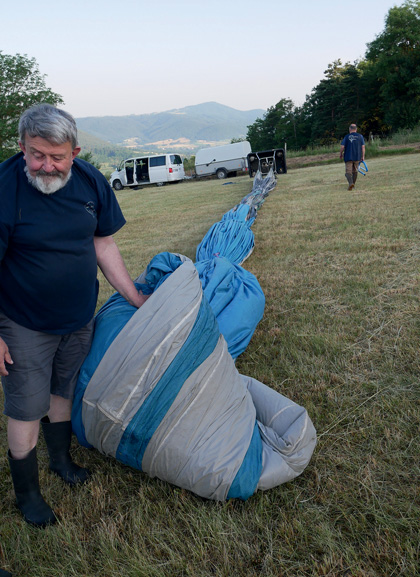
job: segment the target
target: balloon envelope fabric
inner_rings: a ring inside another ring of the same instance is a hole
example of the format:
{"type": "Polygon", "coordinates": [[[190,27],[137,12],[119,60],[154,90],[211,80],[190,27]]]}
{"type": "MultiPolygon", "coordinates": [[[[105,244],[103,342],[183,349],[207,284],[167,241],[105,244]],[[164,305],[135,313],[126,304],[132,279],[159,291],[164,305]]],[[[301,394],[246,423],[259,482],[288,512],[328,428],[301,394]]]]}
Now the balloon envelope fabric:
{"type": "MultiPolygon", "coordinates": [[[[206,297],[217,319],[220,331],[227,342],[229,352],[235,360],[246,348],[259,322],[263,316],[265,304],[265,296],[255,276],[240,266],[232,263],[225,257],[216,257],[209,260],[196,262],[195,265],[206,297]]],[[[145,278],[146,282],[137,286],[146,294],[153,292],[162,281],[188,258],[182,255],[165,252],[155,256],[148,265],[145,278]]]]}
{"type": "MultiPolygon", "coordinates": [[[[80,372],[72,413],[73,427],[81,444],[95,447],[100,451],[138,469],[209,499],[222,500],[233,498],[248,499],[257,489],[268,489],[293,478],[301,473],[309,461],[316,443],[316,432],[305,409],[254,379],[239,374],[218,326],[216,318],[204,294],[197,270],[191,261],[180,255],[172,255],[166,262],[179,264],[174,270],[152,280],[155,287],[152,295],[140,309],[135,309],[117,293],[101,309],[96,317],[94,338],[91,350],[80,372]]],[[[141,286],[148,284],[146,271],[135,281],[141,286]]]]}
{"type": "Polygon", "coordinates": [[[257,171],[254,180],[252,191],[242,199],[240,203],[223,215],[222,219],[211,227],[198,246],[196,252],[196,261],[206,260],[221,256],[226,257],[230,262],[240,265],[247,259],[254,249],[254,236],[251,227],[256,218],[257,212],[270,192],[276,185],[276,181],[272,168],[266,177],[262,177],[261,171],[257,171]]]}
{"type": "Polygon", "coordinates": [[[224,257],[220,257],[204,261],[197,261],[195,265],[207,299],[217,319],[220,331],[227,342],[229,353],[235,359],[246,349],[257,326],[263,316],[265,304],[265,296],[255,276],[240,266],[233,264],[224,257]]]}
{"type": "Polygon", "coordinates": [[[237,264],[241,264],[251,253],[254,247],[254,236],[249,223],[234,218],[234,212],[230,211],[224,215],[221,221],[214,224],[207,233],[197,248],[196,255],[196,261],[205,260],[220,256],[226,257],[231,262],[237,264]]]}

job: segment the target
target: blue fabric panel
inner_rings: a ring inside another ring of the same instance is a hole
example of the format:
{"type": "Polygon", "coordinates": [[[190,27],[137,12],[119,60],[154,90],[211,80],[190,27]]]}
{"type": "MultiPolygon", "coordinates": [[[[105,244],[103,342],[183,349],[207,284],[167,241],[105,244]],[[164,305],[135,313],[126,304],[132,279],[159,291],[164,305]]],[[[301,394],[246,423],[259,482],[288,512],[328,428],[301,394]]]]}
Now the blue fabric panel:
{"type": "MultiPolygon", "coordinates": [[[[96,314],[94,337],[90,352],[81,368],[75,392],[72,411],[72,426],[80,444],[87,447],[91,447],[86,438],[82,417],[82,402],[85,391],[97,367],[111,344],[133,315],[137,309],[128,303],[119,293],[114,293],[96,314]]],[[[182,264],[181,258],[173,254],[167,252],[156,255],[150,262],[147,268],[146,284],[134,284],[146,294],[150,294],[160,286],[168,276],[182,264]]]]}
{"type": "Polygon", "coordinates": [[[255,493],[262,470],[262,442],[257,422],[256,421],[250,444],[241,466],[228,492],[227,499],[237,498],[246,500],[255,493]]]}
{"type": "Polygon", "coordinates": [[[179,352],[159,381],[152,392],[141,406],[125,430],[115,457],[122,462],[135,468],[141,470],[143,456],[149,442],[186,380],[202,363],[213,351],[217,343],[220,334],[216,319],[206,299],[203,298],[194,326],[179,352]]]}
{"type": "Polygon", "coordinates": [[[96,316],[94,336],[90,351],[80,371],[78,381],[76,386],[72,410],[72,422],[73,430],[77,437],[80,444],[87,447],[91,447],[86,438],[82,417],[82,403],[84,394],[91,378],[107,350],[119,333],[137,310],[137,308],[129,304],[119,293],[115,293],[103,306],[96,316]]]}
{"type": "Polygon", "coordinates": [[[148,266],[147,265],[146,284],[139,284],[138,286],[144,294],[150,294],[156,290],[172,272],[173,272],[182,264],[182,260],[175,254],[167,252],[162,252],[153,257],[148,266]]]}
{"type": "Polygon", "coordinates": [[[196,253],[196,261],[207,260],[217,256],[224,256],[233,263],[238,264],[243,262],[254,246],[254,235],[251,229],[244,222],[231,218],[227,218],[214,224],[207,233],[197,248],[196,253]]]}
{"type": "Polygon", "coordinates": [[[231,219],[238,220],[246,224],[249,229],[255,220],[254,214],[249,205],[243,204],[238,204],[238,205],[223,215],[222,220],[227,220],[231,219]]]}
{"type": "Polygon", "coordinates": [[[219,257],[204,261],[200,261],[195,263],[204,292],[217,319],[220,330],[228,345],[229,352],[233,358],[237,358],[247,347],[258,324],[263,316],[265,305],[265,296],[255,276],[240,266],[233,264],[227,259],[223,257],[219,257]]]}

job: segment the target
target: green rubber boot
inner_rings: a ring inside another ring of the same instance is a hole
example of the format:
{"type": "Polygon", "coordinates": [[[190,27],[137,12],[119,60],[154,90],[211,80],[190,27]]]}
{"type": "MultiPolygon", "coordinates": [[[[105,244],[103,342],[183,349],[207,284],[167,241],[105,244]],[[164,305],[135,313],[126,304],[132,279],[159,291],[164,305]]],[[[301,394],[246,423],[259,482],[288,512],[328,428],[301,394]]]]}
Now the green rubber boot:
{"type": "Polygon", "coordinates": [[[8,457],[16,498],[16,503],[24,518],[28,523],[37,527],[43,527],[54,524],[57,520],[55,514],[42,497],[39,486],[39,479],[36,447],[34,447],[27,457],[23,459],[13,459],[9,450],[8,457]]]}
{"type": "Polygon", "coordinates": [[[44,417],[41,421],[42,428],[50,459],[50,469],[64,480],[68,484],[71,486],[84,483],[89,479],[91,475],[89,470],[81,467],[73,462],[70,453],[70,449],[72,433],[72,428],[71,421],[66,421],[55,423],[50,423],[48,417],[44,417]]]}

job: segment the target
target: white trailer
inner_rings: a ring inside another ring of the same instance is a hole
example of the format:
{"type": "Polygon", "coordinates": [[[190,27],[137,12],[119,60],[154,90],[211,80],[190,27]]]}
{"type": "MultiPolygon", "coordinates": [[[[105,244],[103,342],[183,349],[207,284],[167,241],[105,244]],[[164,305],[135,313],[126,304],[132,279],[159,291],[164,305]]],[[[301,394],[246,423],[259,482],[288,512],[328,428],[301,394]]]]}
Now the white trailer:
{"type": "Polygon", "coordinates": [[[234,174],[240,171],[248,171],[248,165],[247,156],[251,151],[251,147],[249,141],[241,141],[241,142],[219,146],[212,147],[198,150],[195,159],[195,171],[197,176],[206,176],[215,175],[219,178],[225,178],[229,174],[234,174]]]}

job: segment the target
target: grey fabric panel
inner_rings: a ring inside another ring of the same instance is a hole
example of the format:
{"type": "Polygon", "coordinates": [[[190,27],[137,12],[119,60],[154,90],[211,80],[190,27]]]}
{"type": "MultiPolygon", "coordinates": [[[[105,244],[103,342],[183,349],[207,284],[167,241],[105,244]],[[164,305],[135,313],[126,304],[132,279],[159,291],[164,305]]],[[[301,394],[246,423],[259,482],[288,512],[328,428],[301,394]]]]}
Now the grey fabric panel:
{"type": "Polygon", "coordinates": [[[202,298],[202,288],[194,264],[190,261],[180,266],[145,303],[133,316],[111,345],[99,364],[86,389],[83,400],[82,416],[87,440],[104,454],[115,456],[120,441],[126,427],[179,351],[189,334],[197,316],[202,298]]]}
{"type": "Polygon", "coordinates": [[[209,499],[225,500],[231,485],[248,449],[254,430],[256,414],[252,399],[227,349],[226,343],[222,334],[214,351],[187,380],[164,419],[153,436],[145,452],[142,464],[142,469],[151,476],[156,476],[209,499]]]}
{"type": "Polygon", "coordinates": [[[316,445],[316,432],[312,422],[307,412],[304,408],[253,378],[242,376],[251,394],[256,410],[256,415],[263,443],[263,468],[258,488],[262,490],[268,489],[290,480],[298,476],[308,464],[316,445]]]}

